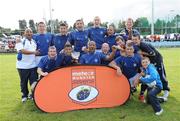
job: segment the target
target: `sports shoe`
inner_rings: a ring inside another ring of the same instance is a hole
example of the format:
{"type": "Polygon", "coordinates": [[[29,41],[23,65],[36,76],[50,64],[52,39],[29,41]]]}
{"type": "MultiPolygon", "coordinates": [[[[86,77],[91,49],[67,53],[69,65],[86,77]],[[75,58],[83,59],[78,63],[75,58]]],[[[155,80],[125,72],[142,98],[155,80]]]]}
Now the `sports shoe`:
{"type": "Polygon", "coordinates": [[[168,100],[167,98],[163,96],[159,96],[158,99],[160,103],[165,102],[168,100]]]}
{"type": "Polygon", "coordinates": [[[22,99],[22,103],[26,102],[27,101],[27,97],[23,97],[22,99]]]}
{"type": "Polygon", "coordinates": [[[155,115],[159,116],[160,115],[163,113],[163,109],[159,110],[161,111],[155,113],[155,115]]]}
{"type": "Polygon", "coordinates": [[[137,98],[141,101],[139,102],[146,103],[146,101],[144,95],[139,95],[139,98],[137,98]]]}
{"type": "Polygon", "coordinates": [[[33,95],[31,93],[28,97],[28,99],[33,100],[33,95]]]}

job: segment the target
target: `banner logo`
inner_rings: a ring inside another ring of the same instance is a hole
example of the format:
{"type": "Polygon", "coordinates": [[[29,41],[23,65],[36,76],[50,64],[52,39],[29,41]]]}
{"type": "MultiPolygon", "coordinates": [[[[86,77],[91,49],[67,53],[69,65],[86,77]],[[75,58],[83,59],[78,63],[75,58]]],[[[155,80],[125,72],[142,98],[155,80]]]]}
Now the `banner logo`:
{"type": "Polygon", "coordinates": [[[96,74],[95,69],[72,69],[71,77],[72,77],[71,89],[69,93],[69,96],[71,100],[75,103],[82,104],[82,105],[86,105],[96,100],[96,98],[98,95],[98,90],[96,88],[96,74]]]}

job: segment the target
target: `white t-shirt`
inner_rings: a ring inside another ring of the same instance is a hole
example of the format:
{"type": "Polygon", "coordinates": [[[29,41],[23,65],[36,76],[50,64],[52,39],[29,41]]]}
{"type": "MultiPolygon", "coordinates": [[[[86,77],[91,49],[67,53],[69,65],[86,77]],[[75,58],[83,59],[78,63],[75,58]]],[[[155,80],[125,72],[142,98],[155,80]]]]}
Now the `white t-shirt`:
{"type": "MultiPolygon", "coordinates": [[[[37,67],[35,60],[35,54],[27,54],[29,55],[25,54],[22,54],[22,60],[18,61],[18,59],[16,63],[16,68],[21,69],[30,69],[36,67],[37,67]]],[[[36,51],[36,48],[37,46],[34,40],[32,39],[30,42],[28,39],[24,38],[22,41],[22,42],[16,44],[16,48],[18,52],[19,51],[23,49],[30,51],[36,51]]]]}

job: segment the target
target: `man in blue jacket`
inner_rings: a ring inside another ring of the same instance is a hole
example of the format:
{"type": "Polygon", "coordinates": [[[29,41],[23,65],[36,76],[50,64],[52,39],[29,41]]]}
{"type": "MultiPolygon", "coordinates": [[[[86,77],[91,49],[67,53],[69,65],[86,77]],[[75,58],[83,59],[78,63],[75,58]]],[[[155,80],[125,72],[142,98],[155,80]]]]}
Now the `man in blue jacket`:
{"type": "Polygon", "coordinates": [[[57,53],[59,53],[64,47],[64,46],[66,43],[68,39],[69,35],[67,32],[68,32],[68,25],[65,23],[60,23],[59,27],[59,31],[60,33],[54,36],[53,42],[55,47],[56,47],[57,53]]]}
{"type": "Polygon", "coordinates": [[[88,31],[84,29],[84,23],[82,19],[77,19],[75,24],[76,28],[75,31],[72,31],[69,36],[68,40],[73,46],[74,44],[74,51],[76,52],[80,52],[81,54],[85,52],[84,51],[83,48],[87,46],[88,40],[88,31]]]}
{"type": "Polygon", "coordinates": [[[96,43],[94,41],[90,41],[89,43],[88,41],[88,52],[80,57],[80,64],[94,64],[92,65],[97,64],[101,64],[102,62],[102,60],[109,61],[113,59],[116,51],[116,48],[113,47],[112,51],[110,55],[106,55],[101,52],[96,52],[96,43]]]}
{"type": "Polygon", "coordinates": [[[94,26],[88,29],[89,33],[89,37],[91,41],[95,41],[97,47],[95,48],[98,50],[100,50],[102,45],[105,41],[104,42],[104,38],[107,32],[107,29],[103,27],[100,26],[101,22],[100,18],[97,16],[95,17],[93,22],[94,26]]]}
{"type": "Polygon", "coordinates": [[[38,65],[40,60],[42,57],[47,55],[48,53],[48,47],[53,45],[53,35],[49,33],[46,33],[46,26],[44,22],[39,22],[38,25],[38,33],[34,35],[33,34],[33,39],[36,41],[37,45],[37,49],[39,52],[38,56],[37,54],[36,57],[36,64],[38,65]]]}

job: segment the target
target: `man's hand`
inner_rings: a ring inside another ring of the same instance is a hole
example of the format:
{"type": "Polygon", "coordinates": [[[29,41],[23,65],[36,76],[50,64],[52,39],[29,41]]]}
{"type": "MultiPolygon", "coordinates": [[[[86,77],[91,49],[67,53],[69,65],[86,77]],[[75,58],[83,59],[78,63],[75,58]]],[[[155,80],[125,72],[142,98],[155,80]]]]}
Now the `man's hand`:
{"type": "Polygon", "coordinates": [[[46,76],[48,75],[48,72],[43,72],[45,73],[40,74],[45,77],[46,76]]]}
{"type": "Polygon", "coordinates": [[[117,46],[113,45],[112,48],[112,52],[116,52],[117,48],[117,46]]]}
{"type": "Polygon", "coordinates": [[[122,75],[122,72],[120,68],[117,68],[117,75],[120,76],[122,75]]]}
{"type": "Polygon", "coordinates": [[[37,50],[33,53],[36,55],[40,55],[40,50],[37,50]]]}

